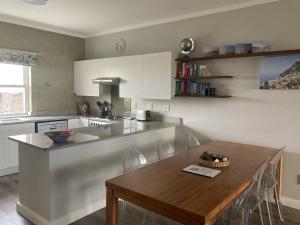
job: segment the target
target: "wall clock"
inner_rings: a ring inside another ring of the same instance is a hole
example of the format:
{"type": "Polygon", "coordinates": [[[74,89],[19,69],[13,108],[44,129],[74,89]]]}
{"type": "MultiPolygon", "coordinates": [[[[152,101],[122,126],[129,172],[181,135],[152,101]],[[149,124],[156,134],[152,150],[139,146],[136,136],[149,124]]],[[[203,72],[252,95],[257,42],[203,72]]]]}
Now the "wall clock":
{"type": "Polygon", "coordinates": [[[115,49],[116,47],[116,51],[118,51],[120,53],[124,53],[126,49],[126,41],[124,39],[120,39],[116,42],[115,49]]]}

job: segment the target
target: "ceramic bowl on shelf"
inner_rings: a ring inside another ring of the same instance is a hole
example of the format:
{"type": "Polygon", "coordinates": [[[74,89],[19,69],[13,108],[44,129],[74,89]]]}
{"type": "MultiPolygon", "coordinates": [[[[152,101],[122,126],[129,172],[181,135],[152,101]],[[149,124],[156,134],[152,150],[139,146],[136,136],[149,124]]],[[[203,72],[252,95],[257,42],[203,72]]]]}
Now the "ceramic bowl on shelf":
{"type": "Polygon", "coordinates": [[[252,44],[252,51],[255,52],[265,52],[270,51],[271,47],[270,43],[265,41],[254,41],[252,44]]]}
{"type": "Polygon", "coordinates": [[[43,133],[47,136],[55,143],[64,143],[68,141],[69,137],[73,135],[74,133],[71,131],[56,131],[54,132],[49,132],[43,133]]]}
{"type": "Polygon", "coordinates": [[[233,45],[224,45],[220,47],[219,52],[220,55],[233,54],[235,53],[235,46],[233,45]]]}
{"type": "Polygon", "coordinates": [[[239,43],[235,45],[235,54],[247,54],[252,52],[252,44],[250,43],[239,43]]]}
{"type": "Polygon", "coordinates": [[[208,57],[211,56],[215,56],[219,54],[219,47],[205,46],[204,48],[203,46],[202,52],[203,50],[203,55],[208,57]]]}

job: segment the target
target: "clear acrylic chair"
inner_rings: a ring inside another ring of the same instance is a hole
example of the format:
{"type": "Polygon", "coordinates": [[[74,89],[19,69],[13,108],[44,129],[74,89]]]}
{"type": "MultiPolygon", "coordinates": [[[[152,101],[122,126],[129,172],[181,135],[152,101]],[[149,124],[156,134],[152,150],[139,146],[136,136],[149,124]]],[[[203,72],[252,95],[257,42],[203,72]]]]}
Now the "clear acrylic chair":
{"type": "MultiPolygon", "coordinates": [[[[137,206],[130,204],[130,203],[120,199],[119,201],[120,209],[120,219],[122,224],[129,224],[133,222],[131,221],[136,221],[141,225],[142,225],[146,224],[147,216],[147,212],[143,209],[137,206]]],[[[142,167],[146,165],[147,161],[145,157],[138,148],[131,147],[124,153],[123,158],[123,172],[124,174],[134,170],[142,167]]]]}
{"type": "MultiPolygon", "coordinates": [[[[274,198],[277,208],[280,220],[284,223],[284,219],[283,217],[281,203],[279,197],[277,188],[278,182],[278,165],[280,161],[282,154],[283,151],[285,147],[282,147],[279,151],[273,158],[270,162],[270,166],[268,171],[263,178],[263,181],[265,189],[266,201],[270,201],[270,198],[274,197],[274,198]]],[[[270,224],[273,224],[273,216],[271,208],[270,210],[271,214],[269,216],[270,224]]]]}
{"type": "Polygon", "coordinates": [[[172,156],[175,155],[175,151],[173,147],[170,143],[163,139],[159,139],[158,142],[158,158],[159,160],[167,158],[172,156]]]}
{"type": "Polygon", "coordinates": [[[189,132],[186,135],[186,140],[188,148],[188,150],[189,150],[195,147],[200,145],[200,141],[199,140],[196,136],[189,132]]]}
{"type": "MultiPolygon", "coordinates": [[[[270,164],[270,160],[265,161],[257,171],[252,178],[252,180],[250,185],[233,204],[223,215],[222,220],[223,225],[252,225],[252,217],[255,210],[258,209],[260,217],[261,224],[264,225],[262,210],[262,204],[265,200],[264,187],[262,182],[264,174],[266,173],[267,169],[270,164]]],[[[268,210],[269,208],[268,204],[266,200],[268,210]]],[[[269,209],[268,212],[269,214],[269,209]]]]}

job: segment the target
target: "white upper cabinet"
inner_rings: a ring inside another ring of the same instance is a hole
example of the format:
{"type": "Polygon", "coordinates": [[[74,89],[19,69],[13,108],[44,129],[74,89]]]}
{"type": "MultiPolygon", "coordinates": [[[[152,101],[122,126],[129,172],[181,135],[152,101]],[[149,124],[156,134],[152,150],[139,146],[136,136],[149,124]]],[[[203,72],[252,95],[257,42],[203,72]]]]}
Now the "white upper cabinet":
{"type": "Polygon", "coordinates": [[[99,77],[120,77],[119,92],[119,97],[156,99],[171,99],[172,95],[172,71],[174,63],[172,56],[172,52],[161,52],[159,53],[109,58],[105,58],[93,60],[78,61],[74,63],[74,68],[75,74],[74,81],[75,93],[79,96],[99,96],[99,85],[92,83],[92,79],[99,77]]]}
{"type": "Polygon", "coordinates": [[[160,53],[148,54],[144,55],[144,69],[143,88],[142,97],[150,99],[171,99],[172,89],[171,91],[172,79],[172,63],[173,61],[171,52],[164,52],[160,53]]]}
{"type": "Polygon", "coordinates": [[[123,57],[116,57],[112,58],[106,58],[98,59],[98,69],[99,67],[98,77],[120,77],[121,75],[121,58],[123,57]]]}
{"type": "Polygon", "coordinates": [[[95,60],[90,60],[78,61],[74,62],[74,92],[75,92],[77,96],[99,96],[99,85],[93,83],[92,80],[98,77],[99,75],[98,66],[98,61],[97,59],[95,60]]]}
{"type": "Polygon", "coordinates": [[[121,71],[120,78],[121,78],[119,88],[119,96],[121,97],[136,98],[142,98],[143,78],[143,55],[135,55],[133,56],[129,56],[121,57],[121,63],[120,67],[121,71]]]}

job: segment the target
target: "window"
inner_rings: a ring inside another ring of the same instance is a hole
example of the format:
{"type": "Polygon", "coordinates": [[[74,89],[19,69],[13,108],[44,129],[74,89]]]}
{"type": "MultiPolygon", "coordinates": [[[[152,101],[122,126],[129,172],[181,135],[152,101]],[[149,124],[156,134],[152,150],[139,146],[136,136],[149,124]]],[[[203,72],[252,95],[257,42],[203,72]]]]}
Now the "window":
{"type": "Polygon", "coordinates": [[[28,113],[28,77],[29,67],[20,65],[0,63],[0,116],[7,115],[25,114],[28,113]]]}

